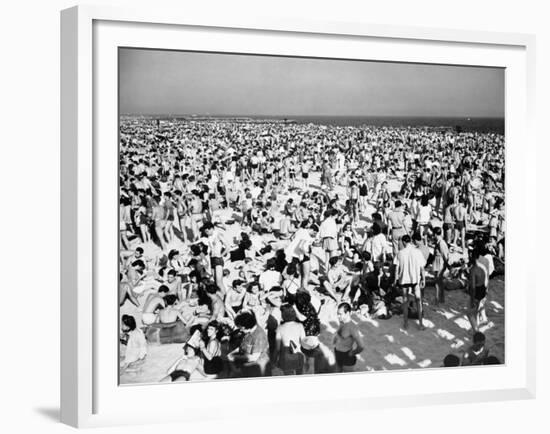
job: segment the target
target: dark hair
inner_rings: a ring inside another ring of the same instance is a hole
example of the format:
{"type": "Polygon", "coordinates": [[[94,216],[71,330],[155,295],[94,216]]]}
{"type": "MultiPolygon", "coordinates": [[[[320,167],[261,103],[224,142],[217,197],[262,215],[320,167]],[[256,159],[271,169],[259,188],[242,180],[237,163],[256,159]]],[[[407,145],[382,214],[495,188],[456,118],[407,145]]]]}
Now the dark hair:
{"type": "Polygon", "coordinates": [[[478,331],[479,332],[474,333],[473,338],[474,345],[475,344],[479,344],[484,343],[486,339],[484,334],[483,333],[478,331]]]}
{"type": "Polygon", "coordinates": [[[170,269],[167,274],[172,276],[176,276],[177,274],[175,270],[174,269],[170,269]]]}
{"type": "Polygon", "coordinates": [[[421,206],[427,206],[429,202],[429,199],[427,195],[423,195],[421,199],[421,206]]]}
{"type": "Polygon", "coordinates": [[[164,297],[164,298],[166,305],[170,306],[174,305],[177,300],[177,296],[174,294],[169,294],[164,297]]]}
{"type": "Polygon", "coordinates": [[[286,269],[286,273],[291,276],[297,277],[298,273],[297,270],[297,266],[296,262],[293,261],[288,264],[286,269]]]}
{"type": "Polygon", "coordinates": [[[398,208],[402,206],[402,204],[400,200],[396,200],[395,203],[395,208],[398,208]]]}
{"type": "Polygon", "coordinates": [[[172,249],[168,254],[168,260],[174,259],[172,258],[176,256],[179,255],[179,251],[175,249],[172,249]]]}
{"type": "Polygon", "coordinates": [[[212,222],[209,221],[205,223],[204,224],[201,229],[201,232],[204,232],[209,229],[214,229],[214,226],[212,222]]]}
{"type": "Polygon", "coordinates": [[[236,318],[235,319],[235,324],[237,327],[241,327],[245,329],[249,330],[256,326],[257,323],[256,318],[254,314],[250,312],[243,312],[239,314],[238,314],[236,318]]]}
{"type": "Polygon", "coordinates": [[[297,317],[296,312],[293,306],[289,304],[285,304],[281,306],[280,311],[281,309],[281,314],[282,322],[288,322],[297,321],[297,317]]]}
{"type": "Polygon", "coordinates": [[[139,267],[137,266],[144,268],[145,268],[145,263],[141,260],[137,259],[139,260],[134,261],[131,265],[134,267],[139,267]]]}
{"type": "Polygon", "coordinates": [[[406,234],[401,237],[401,240],[404,245],[405,244],[409,244],[411,241],[411,237],[407,234],[406,234]]]}
{"type": "Polygon", "coordinates": [[[422,237],[419,231],[417,231],[413,234],[412,239],[415,241],[421,241],[422,239],[422,237]]]}
{"type": "Polygon", "coordinates": [[[164,285],[160,285],[158,289],[158,293],[168,293],[169,291],[169,290],[168,286],[164,285]]]}
{"type": "Polygon", "coordinates": [[[442,230],[441,227],[437,226],[434,228],[433,229],[433,233],[437,236],[441,235],[442,234],[442,230]]]}
{"type": "Polygon", "coordinates": [[[191,253],[195,256],[200,255],[201,251],[201,247],[197,244],[195,244],[190,246],[191,253]]]}
{"type": "Polygon", "coordinates": [[[472,263],[478,259],[481,255],[481,252],[479,248],[474,248],[471,253],[471,257],[470,258],[472,262],[472,263]]]}
{"type": "Polygon", "coordinates": [[[341,309],[346,313],[352,312],[351,311],[351,305],[349,303],[345,302],[338,304],[338,310],[341,309]]]}
{"type": "Polygon", "coordinates": [[[232,287],[235,288],[238,286],[240,286],[244,284],[246,282],[240,279],[234,279],[232,283],[232,287]]]}
{"type": "Polygon", "coordinates": [[[134,317],[130,315],[123,315],[122,318],[122,323],[127,326],[130,330],[131,331],[135,330],[137,327],[136,322],[134,317]]]}
{"type": "Polygon", "coordinates": [[[266,261],[266,269],[268,270],[272,270],[274,269],[276,265],[276,261],[275,258],[271,258],[266,261]]]}
{"type": "Polygon", "coordinates": [[[341,258],[338,256],[334,256],[330,258],[329,261],[330,266],[334,266],[338,261],[341,258]]]}
{"type": "Polygon", "coordinates": [[[298,291],[295,296],[295,303],[298,308],[307,306],[311,302],[311,298],[310,294],[304,291],[298,291]]]}
{"type": "Polygon", "coordinates": [[[205,286],[205,291],[209,294],[213,294],[217,293],[218,289],[217,285],[213,283],[210,283],[205,286]]]}
{"type": "Polygon", "coordinates": [[[142,247],[138,247],[134,250],[137,252],[140,252],[142,254],[144,253],[144,249],[142,247]]]}
{"type": "Polygon", "coordinates": [[[457,356],[453,354],[449,354],[444,358],[443,363],[444,367],[455,367],[460,366],[460,358],[457,356]]]}

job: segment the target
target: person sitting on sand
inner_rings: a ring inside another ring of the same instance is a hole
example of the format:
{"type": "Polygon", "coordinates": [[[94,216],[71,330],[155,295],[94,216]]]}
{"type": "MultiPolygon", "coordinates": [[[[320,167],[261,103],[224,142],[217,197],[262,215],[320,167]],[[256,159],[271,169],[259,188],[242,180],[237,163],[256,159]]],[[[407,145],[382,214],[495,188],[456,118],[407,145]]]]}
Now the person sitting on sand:
{"type": "Polygon", "coordinates": [[[158,319],[161,324],[170,324],[175,322],[179,319],[185,326],[188,323],[181,313],[179,309],[175,306],[177,301],[177,296],[173,294],[168,294],[164,297],[165,307],[159,310],[158,315],[158,319]]]}
{"type": "Polygon", "coordinates": [[[139,307],[139,303],[136,295],[133,291],[132,285],[126,280],[123,280],[123,276],[122,273],[119,273],[119,306],[121,306],[128,300],[137,307],[139,307]]]}
{"type": "Polygon", "coordinates": [[[201,363],[201,359],[197,354],[197,349],[187,343],[183,348],[184,350],[184,355],[178,358],[170,367],[167,371],[167,376],[163,377],[159,382],[174,382],[189,381],[191,376],[194,372],[198,372],[201,376],[206,377],[201,363]]]}
{"type": "Polygon", "coordinates": [[[149,294],[146,299],[142,311],[142,323],[145,325],[149,325],[154,324],[157,320],[157,315],[158,311],[166,306],[164,298],[169,293],[169,289],[166,285],[161,285],[158,289],[157,293],[149,294]]]}
{"type": "Polygon", "coordinates": [[[138,366],[145,358],[147,354],[147,343],[143,331],[137,327],[136,322],[134,317],[130,315],[122,315],[122,329],[126,336],[126,350],[123,362],[120,368],[121,373],[125,371],[131,370],[138,366]]]}
{"type": "Polygon", "coordinates": [[[213,321],[207,324],[205,332],[205,337],[199,341],[199,346],[203,359],[203,367],[205,375],[217,377],[224,369],[224,364],[221,355],[222,353],[220,341],[218,339],[218,334],[220,329],[220,325],[217,321],[213,321]]]}
{"type": "Polygon", "coordinates": [[[182,283],[180,278],[178,278],[176,270],[170,269],[166,275],[166,280],[164,283],[169,289],[169,294],[173,294],[177,296],[180,301],[183,301],[182,296],[182,283]]]}
{"type": "Polygon", "coordinates": [[[489,355],[489,351],[486,347],[486,339],[484,333],[477,331],[479,332],[474,333],[473,340],[473,345],[465,352],[463,356],[461,366],[482,365],[489,355]]]}
{"type": "Polygon", "coordinates": [[[235,279],[232,284],[232,288],[227,293],[225,297],[225,306],[226,312],[228,317],[233,320],[241,310],[243,306],[243,301],[246,294],[245,287],[245,282],[239,279],[235,279]]]}
{"type": "Polygon", "coordinates": [[[240,330],[244,332],[244,336],[240,344],[236,349],[229,353],[227,357],[238,376],[247,377],[255,377],[259,376],[270,375],[269,358],[269,345],[267,335],[265,330],[258,326],[255,316],[252,312],[241,312],[235,319],[235,324],[240,330]]]}
{"type": "Polygon", "coordinates": [[[266,263],[266,269],[261,274],[259,278],[259,284],[263,292],[267,292],[273,287],[281,285],[282,278],[281,273],[275,270],[275,258],[269,258],[266,263]]]}
{"type": "Polygon", "coordinates": [[[329,259],[329,268],[326,274],[326,278],[321,278],[320,280],[322,287],[335,301],[348,300],[351,287],[352,279],[351,275],[347,272],[343,266],[343,256],[334,256],[329,259]]]}

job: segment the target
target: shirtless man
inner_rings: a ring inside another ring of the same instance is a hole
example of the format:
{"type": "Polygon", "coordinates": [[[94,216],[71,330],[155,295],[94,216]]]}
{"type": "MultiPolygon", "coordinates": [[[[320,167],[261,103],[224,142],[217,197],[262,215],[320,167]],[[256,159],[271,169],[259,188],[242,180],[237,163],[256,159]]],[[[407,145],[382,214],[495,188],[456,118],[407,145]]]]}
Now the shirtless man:
{"type": "Polygon", "coordinates": [[[468,318],[472,326],[473,331],[477,333],[480,320],[480,318],[486,314],[480,310],[484,307],[482,302],[485,298],[487,293],[487,280],[486,269],[478,263],[481,253],[478,249],[474,249],[471,259],[472,263],[469,275],[470,309],[468,313],[468,318]]]}
{"type": "Polygon", "coordinates": [[[336,362],[339,372],[352,372],[356,363],[356,355],[362,352],[364,348],[362,340],[359,334],[358,326],[351,321],[351,307],[349,303],[341,303],[338,307],[337,314],[340,325],[334,337],[334,350],[336,362]]]}
{"type": "Polygon", "coordinates": [[[216,285],[211,284],[206,286],[206,292],[211,301],[211,316],[208,322],[215,321],[221,321],[225,314],[225,306],[222,298],[223,294],[219,291],[216,285]]]}
{"type": "Polygon", "coordinates": [[[467,210],[465,204],[465,200],[461,197],[458,201],[458,203],[453,210],[455,222],[456,230],[460,239],[461,250],[464,255],[465,252],[465,246],[466,242],[465,238],[466,236],[467,214],[467,210]]]}
{"type": "Polygon", "coordinates": [[[147,297],[143,307],[142,314],[142,323],[145,325],[150,325],[157,322],[157,313],[159,309],[164,309],[165,305],[166,306],[164,298],[169,292],[169,288],[163,284],[159,288],[157,293],[149,294],[147,297]]]}
{"type": "Polygon", "coordinates": [[[177,296],[180,302],[184,300],[182,292],[182,284],[181,279],[178,278],[175,269],[170,269],[167,274],[165,285],[169,288],[169,293],[177,296]]]}
{"type": "Polygon", "coordinates": [[[158,319],[160,323],[164,324],[168,324],[176,322],[179,319],[183,324],[187,326],[187,322],[181,313],[175,305],[177,301],[177,296],[173,294],[168,294],[164,296],[165,308],[160,310],[158,314],[158,319]]]}
{"type": "Polygon", "coordinates": [[[229,250],[229,246],[224,238],[218,230],[217,231],[211,222],[206,222],[201,231],[207,236],[205,242],[208,246],[210,257],[210,263],[213,273],[215,282],[221,292],[225,295],[227,289],[223,280],[223,268],[224,264],[223,257],[224,252],[229,250]]]}
{"type": "Polygon", "coordinates": [[[246,293],[245,288],[245,281],[237,279],[232,282],[232,289],[228,291],[225,297],[225,307],[227,314],[230,319],[234,320],[235,318],[242,308],[244,298],[246,293]]]}
{"type": "Polygon", "coordinates": [[[346,300],[348,299],[351,288],[352,280],[352,276],[348,274],[343,266],[343,256],[336,257],[329,258],[329,268],[326,274],[326,278],[321,278],[321,283],[323,288],[335,301],[346,300]]]}
{"type": "Polygon", "coordinates": [[[444,240],[449,244],[454,243],[455,237],[455,231],[454,212],[455,204],[450,204],[445,207],[443,219],[444,240]]]}

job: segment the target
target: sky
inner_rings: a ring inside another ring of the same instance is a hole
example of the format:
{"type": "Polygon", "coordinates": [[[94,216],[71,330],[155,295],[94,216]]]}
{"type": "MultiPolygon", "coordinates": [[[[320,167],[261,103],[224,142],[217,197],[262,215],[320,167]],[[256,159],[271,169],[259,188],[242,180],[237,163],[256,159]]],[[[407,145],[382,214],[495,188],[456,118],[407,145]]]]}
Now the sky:
{"type": "Polygon", "coordinates": [[[504,117],[504,69],[496,68],[396,63],[266,56],[135,49],[119,49],[119,109],[121,114],[147,114],[283,116],[367,116],[499,117],[504,117]]]}

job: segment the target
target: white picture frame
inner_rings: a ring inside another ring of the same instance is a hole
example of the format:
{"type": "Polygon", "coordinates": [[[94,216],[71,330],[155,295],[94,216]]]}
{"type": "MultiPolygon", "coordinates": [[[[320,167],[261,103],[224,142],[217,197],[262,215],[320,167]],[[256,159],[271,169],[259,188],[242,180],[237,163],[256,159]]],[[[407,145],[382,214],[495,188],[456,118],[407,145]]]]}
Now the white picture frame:
{"type": "Polygon", "coordinates": [[[526,257],[517,252],[534,250],[534,240],[513,231],[525,221],[536,222],[532,209],[524,204],[535,203],[536,149],[533,129],[534,115],[534,35],[419,28],[362,23],[319,22],[302,19],[260,17],[254,20],[230,21],[213,13],[207,16],[157,9],[127,9],[98,6],[78,6],[61,12],[61,422],[77,427],[198,420],[204,417],[235,418],[235,409],[244,405],[258,417],[272,409],[295,413],[324,412],[373,408],[531,398],[535,397],[535,275],[519,272],[528,268],[526,257]],[[117,332],[118,328],[116,263],[117,247],[117,93],[116,54],[119,46],[204,51],[297,55],[318,57],[495,66],[506,68],[506,165],[507,225],[508,229],[506,290],[506,365],[498,367],[364,373],[296,378],[256,379],[165,386],[153,385],[118,387],[117,332]],[[309,392],[288,394],[295,388],[309,392]]]}

